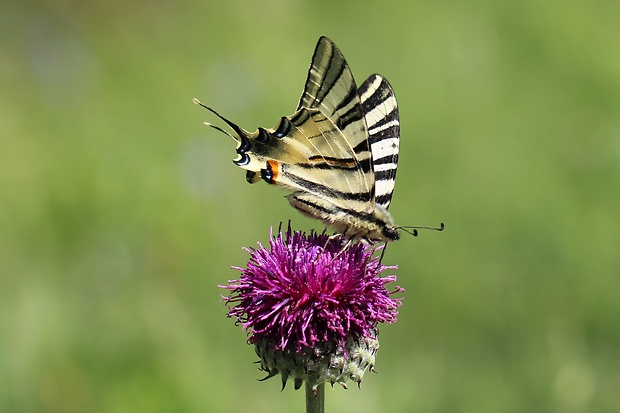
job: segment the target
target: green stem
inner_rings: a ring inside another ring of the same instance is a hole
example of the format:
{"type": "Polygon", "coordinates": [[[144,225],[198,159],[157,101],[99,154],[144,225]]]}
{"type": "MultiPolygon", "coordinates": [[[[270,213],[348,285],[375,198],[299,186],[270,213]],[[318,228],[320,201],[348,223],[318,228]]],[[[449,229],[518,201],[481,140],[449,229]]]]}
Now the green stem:
{"type": "Polygon", "coordinates": [[[324,387],[324,383],[322,383],[316,388],[316,396],[312,389],[312,385],[309,385],[307,381],[305,384],[306,396],[306,413],[324,413],[324,394],[325,396],[324,387]]]}

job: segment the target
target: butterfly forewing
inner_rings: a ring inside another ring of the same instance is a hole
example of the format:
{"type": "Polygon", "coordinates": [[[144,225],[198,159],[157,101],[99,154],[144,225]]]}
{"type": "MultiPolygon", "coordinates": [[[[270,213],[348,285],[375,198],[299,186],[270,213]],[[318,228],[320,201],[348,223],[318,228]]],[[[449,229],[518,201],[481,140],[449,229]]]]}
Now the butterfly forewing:
{"type": "MultiPolygon", "coordinates": [[[[342,133],[345,141],[338,144],[349,146],[354,153],[354,158],[359,162],[367,162],[371,157],[366,120],[355,82],[351,71],[343,55],[331,40],[325,37],[321,37],[318,42],[314,53],[303,92],[297,109],[306,108],[316,108],[329,118],[342,133]]],[[[360,179],[364,182],[362,189],[368,191],[373,189],[374,183],[372,174],[363,174],[360,179]]]]}
{"type": "Polygon", "coordinates": [[[375,74],[370,77],[362,84],[358,90],[365,117],[369,135],[368,140],[371,148],[375,182],[375,203],[387,209],[391,202],[396,176],[399,152],[399,142],[400,132],[398,108],[394,92],[388,81],[380,75],[375,74]]]}

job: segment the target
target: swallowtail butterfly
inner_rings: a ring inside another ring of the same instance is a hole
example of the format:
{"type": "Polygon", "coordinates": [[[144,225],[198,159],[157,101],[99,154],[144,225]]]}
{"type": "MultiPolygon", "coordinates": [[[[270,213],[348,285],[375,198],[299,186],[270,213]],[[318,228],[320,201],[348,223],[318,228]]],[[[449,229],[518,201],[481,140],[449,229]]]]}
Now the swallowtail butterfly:
{"type": "Polygon", "coordinates": [[[388,211],[393,192],[398,160],[400,131],[398,109],[393,89],[385,78],[377,74],[372,75],[358,88],[343,54],[330,39],[321,36],[316,47],[308,73],[304,90],[295,113],[290,116],[284,116],[273,129],[260,128],[254,133],[248,132],[195,99],[194,101],[209,110],[229,125],[234,134],[230,134],[215,126],[207,124],[227,134],[237,141],[235,165],[247,170],[246,178],[249,183],[263,181],[294,191],[287,198],[290,204],[304,215],[323,221],[351,241],[394,241],[400,239],[399,230],[388,211]]]}

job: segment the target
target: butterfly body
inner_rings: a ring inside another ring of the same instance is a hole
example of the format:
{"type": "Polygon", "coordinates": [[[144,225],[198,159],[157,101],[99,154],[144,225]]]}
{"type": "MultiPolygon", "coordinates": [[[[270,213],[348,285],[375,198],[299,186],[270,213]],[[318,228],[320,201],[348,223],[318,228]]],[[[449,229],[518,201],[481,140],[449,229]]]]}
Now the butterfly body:
{"type": "Polygon", "coordinates": [[[399,128],[398,109],[393,91],[386,79],[374,74],[358,89],[344,57],[331,40],[321,36],[315,50],[305,87],[296,112],[290,116],[282,117],[273,129],[259,128],[254,133],[250,133],[208,108],[227,123],[235,133],[231,135],[237,142],[235,165],[247,170],[246,181],[253,183],[263,180],[267,183],[277,185],[292,192],[287,198],[290,204],[301,213],[330,225],[347,239],[388,242],[399,239],[399,231],[388,211],[392,196],[397,165],[399,144],[399,128]]]}
{"type": "Polygon", "coordinates": [[[398,240],[400,237],[398,229],[394,224],[392,217],[387,210],[382,207],[377,207],[370,213],[364,213],[338,208],[328,201],[314,195],[302,192],[296,192],[291,194],[287,197],[291,205],[305,216],[317,219],[332,227],[346,238],[355,241],[362,239],[373,241],[380,241],[385,242],[398,240]]]}

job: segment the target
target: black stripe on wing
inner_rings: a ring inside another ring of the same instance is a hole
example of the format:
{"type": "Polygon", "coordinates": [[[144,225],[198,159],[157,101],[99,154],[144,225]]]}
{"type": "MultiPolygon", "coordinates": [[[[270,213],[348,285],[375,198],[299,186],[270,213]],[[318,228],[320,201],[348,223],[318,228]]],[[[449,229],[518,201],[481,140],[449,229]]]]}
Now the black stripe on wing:
{"type": "Polygon", "coordinates": [[[354,170],[361,169],[363,173],[368,173],[372,170],[371,159],[369,158],[360,160],[332,158],[326,157],[322,157],[314,159],[309,159],[312,163],[298,163],[297,166],[310,169],[315,168],[329,170],[327,169],[342,170],[354,170]]]}
{"type": "Polygon", "coordinates": [[[330,119],[343,134],[351,147],[355,149],[355,154],[360,154],[365,151],[370,151],[365,115],[357,92],[357,88],[351,71],[342,53],[332,41],[326,37],[321,37],[318,42],[312,59],[304,89],[297,108],[319,109],[324,115],[330,119]]]}
{"type": "Polygon", "coordinates": [[[373,160],[373,169],[375,173],[375,203],[387,209],[389,207],[393,193],[398,161],[400,129],[398,109],[394,92],[388,81],[380,75],[375,74],[371,76],[362,84],[358,90],[369,134],[369,142],[373,160]]]}
{"type": "MultiPolygon", "coordinates": [[[[372,191],[366,192],[360,192],[354,193],[338,190],[331,186],[327,186],[304,178],[295,174],[286,172],[287,178],[291,181],[295,183],[297,187],[302,188],[307,192],[315,194],[325,194],[329,197],[321,197],[327,202],[332,197],[349,201],[356,201],[364,204],[370,202],[373,196],[372,191]]],[[[362,208],[354,208],[353,210],[360,212],[362,208]]]]}
{"type": "Polygon", "coordinates": [[[346,106],[346,102],[355,98],[355,86],[351,72],[343,55],[331,40],[323,36],[319,40],[316,46],[308,72],[306,83],[297,109],[306,108],[316,108],[329,115],[346,106]],[[334,87],[340,82],[340,87],[334,87]],[[354,92],[350,90],[352,84],[354,92]]]}

